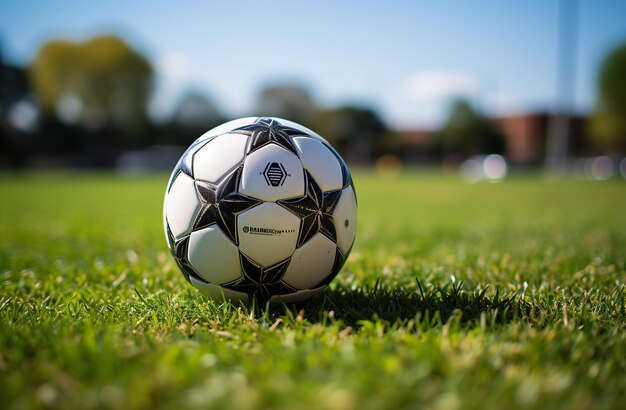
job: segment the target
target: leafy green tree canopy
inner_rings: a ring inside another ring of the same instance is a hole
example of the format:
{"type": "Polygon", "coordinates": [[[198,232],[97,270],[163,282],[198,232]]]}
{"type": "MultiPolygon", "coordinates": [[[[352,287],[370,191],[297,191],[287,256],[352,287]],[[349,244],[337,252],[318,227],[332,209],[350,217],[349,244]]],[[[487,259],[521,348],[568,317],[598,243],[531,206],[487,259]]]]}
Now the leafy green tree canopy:
{"type": "Polygon", "coordinates": [[[172,137],[174,137],[170,142],[181,144],[189,144],[205,132],[214,127],[224,122],[226,119],[221,113],[214,101],[207,95],[198,90],[190,90],[184,94],[176,106],[168,124],[168,128],[172,137]]]}
{"type": "Polygon", "coordinates": [[[387,131],[387,127],[377,113],[370,108],[358,106],[343,106],[338,108],[326,110],[319,113],[316,119],[316,129],[325,137],[341,146],[357,143],[374,142],[384,136],[387,131]]]}
{"type": "Polygon", "coordinates": [[[172,119],[178,126],[193,128],[203,128],[207,130],[219,124],[224,119],[215,103],[206,95],[198,91],[188,91],[181,99],[175,109],[173,114],[172,119]]]}
{"type": "Polygon", "coordinates": [[[307,88],[297,84],[277,84],[270,85],[262,89],[258,97],[257,106],[255,115],[268,116],[276,116],[291,120],[305,125],[309,125],[316,111],[316,104],[311,94],[307,88]]]}
{"type": "Polygon", "coordinates": [[[1,47],[0,49],[0,117],[6,115],[6,112],[11,105],[28,95],[29,91],[25,70],[21,67],[12,65],[4,61],[1,47]]]}
{"type": "Polygon", "coordinates": [[[597,80],[597,106],[592,121],[592,132],[599,144],[608,149],[626,151],[626,44],[625,42],[607,55],[600,67],[597,80]]]}
{"type": "Polygon", "coordinates": [[[448,117],[441,128],[438,133],[438,145],[444,154],[454,154],[466,156],[487,153],[501,153],[503,150],[503,141],[502,136],[495,131],[486,117],[473,108],[469,102],[463,99],[459,99],[453,103],[448,117]]]}
{"type": "Polygon", "coordinates": [[[54,40],[43,45],[36,56],[30,68],[31,82],[42,109],[48,116],[55,116],[63,122],[79,124],[90,130],[98,130],[105,126],[109,126],[132,133],[141,129],[146,123],[146,108],[152,90],[153,74],[150,62],[121,39],[115,36],[106,35],[93,38],[84,42],[73,42],[62,40],[54,40]]]}
{"type": "Polygon", "coordinates": [[[327,139],[337,148],[347,161],[354,163],[368,164],[379,150],[381,143],[387,135],[387,128],[385,124],[375,111],[367,107],[359,106],[343,106],[338,108],[320,111],[314,120],[314,129],[327,139]]]}

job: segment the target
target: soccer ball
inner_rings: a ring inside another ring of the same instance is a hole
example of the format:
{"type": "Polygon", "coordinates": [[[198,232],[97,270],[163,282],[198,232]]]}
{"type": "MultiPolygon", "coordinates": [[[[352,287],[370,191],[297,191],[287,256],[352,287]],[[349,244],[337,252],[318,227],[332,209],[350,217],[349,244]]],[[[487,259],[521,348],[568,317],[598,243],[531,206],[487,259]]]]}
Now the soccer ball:
{"type": "Polygon", "coordinates": [[[182,273],[191,284],[214,299],[250,302],[255,298],[259,303],[292,302],[301,301],[323,291],[341,269],[353,245],[357,219],[357,201],[350,173],[343,160],[324,138],[303,126],[283,119],[250,117],[228,122],[209,131],[196,140],[181,157],[172,174],[167,187],[164,204],[164,225],[168,246],[182,273]]]}

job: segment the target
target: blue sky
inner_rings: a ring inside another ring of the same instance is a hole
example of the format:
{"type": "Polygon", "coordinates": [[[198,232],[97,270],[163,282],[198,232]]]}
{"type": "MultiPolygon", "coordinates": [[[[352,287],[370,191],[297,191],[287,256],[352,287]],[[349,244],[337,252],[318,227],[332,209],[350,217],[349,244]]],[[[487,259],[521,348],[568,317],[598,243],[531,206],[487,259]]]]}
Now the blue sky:
{"type": "MultiPolygon", "coordinates": [[[[0,1],[0,45],[6,58],[17,63],[28,63],[41,44],[53,38],[84,39],[97,34],[113,32],[122,36],[153,61],[158,73],[158,88],[153,106],[155,113],[166,113],[186,89],[199,88],[209,94],[229,116],[253,114],[256,94],[264,84],[289,81],[306,84],[321,104],[332,106],[347,103],[365,104],[374,107],[395,127],[434,127],[442,120],[451,97],[464,94],[493,115],[552,107],[556,98],[558,1],[399,1],[395,2],[353,1],[336,2],[260,1],[214,2],[109,1],[105,2],[71,1],[0,1]]],[[[626,40],[626,1],[579,0],[578,39],[574,107],[582,112],[593,106],[595,74],[602,57],[613,47],[626,40]]]]}

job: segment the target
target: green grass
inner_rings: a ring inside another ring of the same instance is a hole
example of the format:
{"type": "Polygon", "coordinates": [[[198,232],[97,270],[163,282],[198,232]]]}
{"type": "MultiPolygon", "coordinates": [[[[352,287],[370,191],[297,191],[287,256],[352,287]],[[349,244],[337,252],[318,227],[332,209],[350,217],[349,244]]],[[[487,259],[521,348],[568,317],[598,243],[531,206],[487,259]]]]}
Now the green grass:
{"type": "Polygon", "coordinates": [[[419,408],[624,408],[626,385],[626,182],[597,183],[569,181],[554,183],[531,177],[517,177],[500,184],[462,185],[456,178],[410,172],[397,179],[383,179],[367,172],[355,174],[360,209],[357,242],[343,271],[322,296],[301,305],[263,310],[212,302],[200,296],[181,276],[167,251],[161,225],[161,207],[166,175],[129,180],[101,174],[0,175],[0,398],[3,408],[217,408],[380,409],[419,408]]]}

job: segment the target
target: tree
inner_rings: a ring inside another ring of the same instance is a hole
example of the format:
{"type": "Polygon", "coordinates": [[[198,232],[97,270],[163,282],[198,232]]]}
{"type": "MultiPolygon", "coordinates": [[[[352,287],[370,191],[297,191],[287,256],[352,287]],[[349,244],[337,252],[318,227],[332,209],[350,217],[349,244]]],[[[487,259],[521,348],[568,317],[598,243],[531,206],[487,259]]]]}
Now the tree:
{"type": "Polygon", "coordinates": [[[597,102],[591,125],[591,132],[600,146],[608,150],[626,152],[626,42],[609,53],[602,63],[597,77],[597,102]]]}
{"type": "Polygon", "coordinates": [[[27,154],[33,148],[32,133],[36,124],[37,113],[31,97],[25,69],[5,62],[0,48],[0,166],[8,165],[19,167],[26,164],[27,154]]]}
{"type": "Polygon", "coordinates": [[[30,91],[28,85],[27,78],[24,68],[12,65],[4,61],[2,51],[0,48],[0,115],[4,116],[12,105],[29,95],[30,91]]]}
{"type": "Polygon", "coordinates": [[[147,104],[152,90],[153,74],[151,66],[145,58],[117,36],[99,36],[82,43],[77,43],[61,40],[52,41],[41,47],[30,68],[30,77],[38,101],[45,114],[49,117],[54,117],[66,123],[78,124],[92,133],[97,133],[106,128],[124,133],[126,137],[136,142],[141,137],[147,123],[147,104]]]}
{"type": "Polygon", "coordinates": [[[315,120],[315,128],[323,136],[333,143],[347,158],[346,159],[351,162],[367,163],[371,161],[372,154],[379,149],[387,133],[387,127],[377,113],[370,108],[358,106],[344,106],[335,109],[325,110],[318,113],[315,120]]]}
{"type": "Polygon", "coordinates": [[[268,86],[261,90],[258,98],[256,111],[255,115],[266,116],[275,116],[291,120],[309,126],[316,111],[316,105],[312,96],[308,90],[302,86],[295,84],[276,84],[268,86]]]}
{"type": "Polygon", "coordinates": [[[180,100],[175,109],[170,121],[170,127],[176,138],[174,142],[185,144],[191,143],[203,133],[225,121],[225,119],[218,109],[215,103],[206,95],[197,91],[188,91],[180,100]]]}
{"type": "Polygon", "coordinates": [[[469,102],[463,99],[459,99],[453,103],[448,118],[444,123],[437,135],[437,143],[439,148],[443,155],[458,155],[467,157],[473,155],[489,153],[502,153],[504,149],[503,137],[493,128],[487,118],[486,118],[473,108],[469,102]]]}

